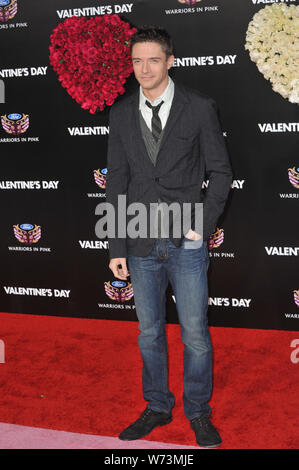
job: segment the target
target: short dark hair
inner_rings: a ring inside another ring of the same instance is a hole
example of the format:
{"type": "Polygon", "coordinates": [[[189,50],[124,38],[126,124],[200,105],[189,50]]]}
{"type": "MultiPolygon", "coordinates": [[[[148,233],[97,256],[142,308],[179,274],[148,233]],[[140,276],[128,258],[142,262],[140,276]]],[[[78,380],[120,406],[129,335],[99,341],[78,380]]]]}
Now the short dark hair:
{"type": "Polygon", "coordinates": [[[148,25],[144,25],[139,28],[132,36],[130,42],[130,51],[132,52],[133,47],[136,43],[147,42],[155,42],[160,44],[164,53],[166,54],[166,58],[170,57],[173,53],[173,48],[174,50],[172,39],[168,32],[162,27],[158,26],[148,25]]]}

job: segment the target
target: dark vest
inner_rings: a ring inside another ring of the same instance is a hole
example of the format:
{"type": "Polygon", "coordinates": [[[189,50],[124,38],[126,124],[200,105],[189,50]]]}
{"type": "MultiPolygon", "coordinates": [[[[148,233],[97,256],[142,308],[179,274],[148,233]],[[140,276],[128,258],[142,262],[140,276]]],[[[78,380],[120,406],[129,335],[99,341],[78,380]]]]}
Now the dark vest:
{"type": "MultiPolygon", "coordinates": [[[[165,127],[162,131],[157,142],[154,138],[143,117],[141,112],[139,109],[140,124],[142,136],[147,150],[148,155],[154,165],[156,165],[157,156],[159,151],[161,142],[163,135],[165,127]]],[[[162,237],[161,236],[161,208],[158,212],[158,217],[157,221],[158,227],[158,238],[162,237]]],[[[158,204],[162,200],[158,199],[158,204]]]]}
{"type": "Polygon", "coordinates": [[[163,129],[157,142],[155,140],[142,115],[141,111],[139,109],[139,113],[141,130],[143,138],[149,157],[153,163],[155,165],[156,165],[156,161],[164,131],[165,127],[163,129]]]}

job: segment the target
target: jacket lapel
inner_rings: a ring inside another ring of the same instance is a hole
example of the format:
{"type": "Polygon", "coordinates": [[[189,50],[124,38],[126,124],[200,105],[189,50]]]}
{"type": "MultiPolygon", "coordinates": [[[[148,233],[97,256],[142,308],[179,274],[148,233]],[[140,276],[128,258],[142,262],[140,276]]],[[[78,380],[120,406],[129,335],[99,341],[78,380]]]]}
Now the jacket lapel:
{"type": "Polygon", "coordinates": [[[188,99],[185,95],[181,87],[174,81],[175,88],[174,89],[174,95],[170,112],[166,124],[160,147],[160,151],[165,143],[169,137],[171,131],[175,123],[180,116],[183,110],[185,105],[188,101],[188,99]]]}
{"type": "Polygon", "coordinates": [[[149,157],[143,138],[139,119],[139,89],[138,87],[138,91],[133,94],[131,98],[131,109],[133,117],[133,130],[132,134],[135,142],[139,143],[140,146],[144,157],[153,167],[153,163],[149,157]]]}

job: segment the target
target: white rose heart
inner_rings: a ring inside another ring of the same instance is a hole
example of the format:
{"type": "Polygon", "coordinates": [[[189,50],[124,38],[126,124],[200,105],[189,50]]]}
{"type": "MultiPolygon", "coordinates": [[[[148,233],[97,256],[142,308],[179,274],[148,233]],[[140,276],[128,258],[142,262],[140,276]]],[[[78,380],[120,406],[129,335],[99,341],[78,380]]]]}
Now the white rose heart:
{"type": "Polygon", "coordinates": [[[251,60],[256,63],[258,69],[272,84],[272,89],[291,102],[299,104],[299,6],[292,5],[288,6],[283,3],[275,3],[260,10],[255,14],[247,27],[245,49],[248,50],[251,60]]]}

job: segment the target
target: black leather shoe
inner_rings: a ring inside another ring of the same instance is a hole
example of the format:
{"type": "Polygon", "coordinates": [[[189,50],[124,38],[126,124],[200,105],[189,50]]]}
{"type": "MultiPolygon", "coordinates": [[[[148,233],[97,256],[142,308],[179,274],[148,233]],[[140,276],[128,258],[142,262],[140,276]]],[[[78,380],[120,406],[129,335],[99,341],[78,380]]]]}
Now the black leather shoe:
{"type": "Polygon", "coordinates": [[[166,425],[172,421],[172,416],[170,412],[170,414],[162,413],[154,411],[147,407],[145,410],[137,420],[123,431],[119,436],[119,439],[124,440],[136,440],[141,438],[145,436],[151,432],[155,427],[160,426],[166,425]]]}
{"type": "Polygon", "coordinates": [[[222,441],[218,432],[209,420],[208,416],[200,416],[190,421],[191,427],[195,432],[196,440],[199,446],[204,447],[216,447],[220,445],[222,441]]]}

